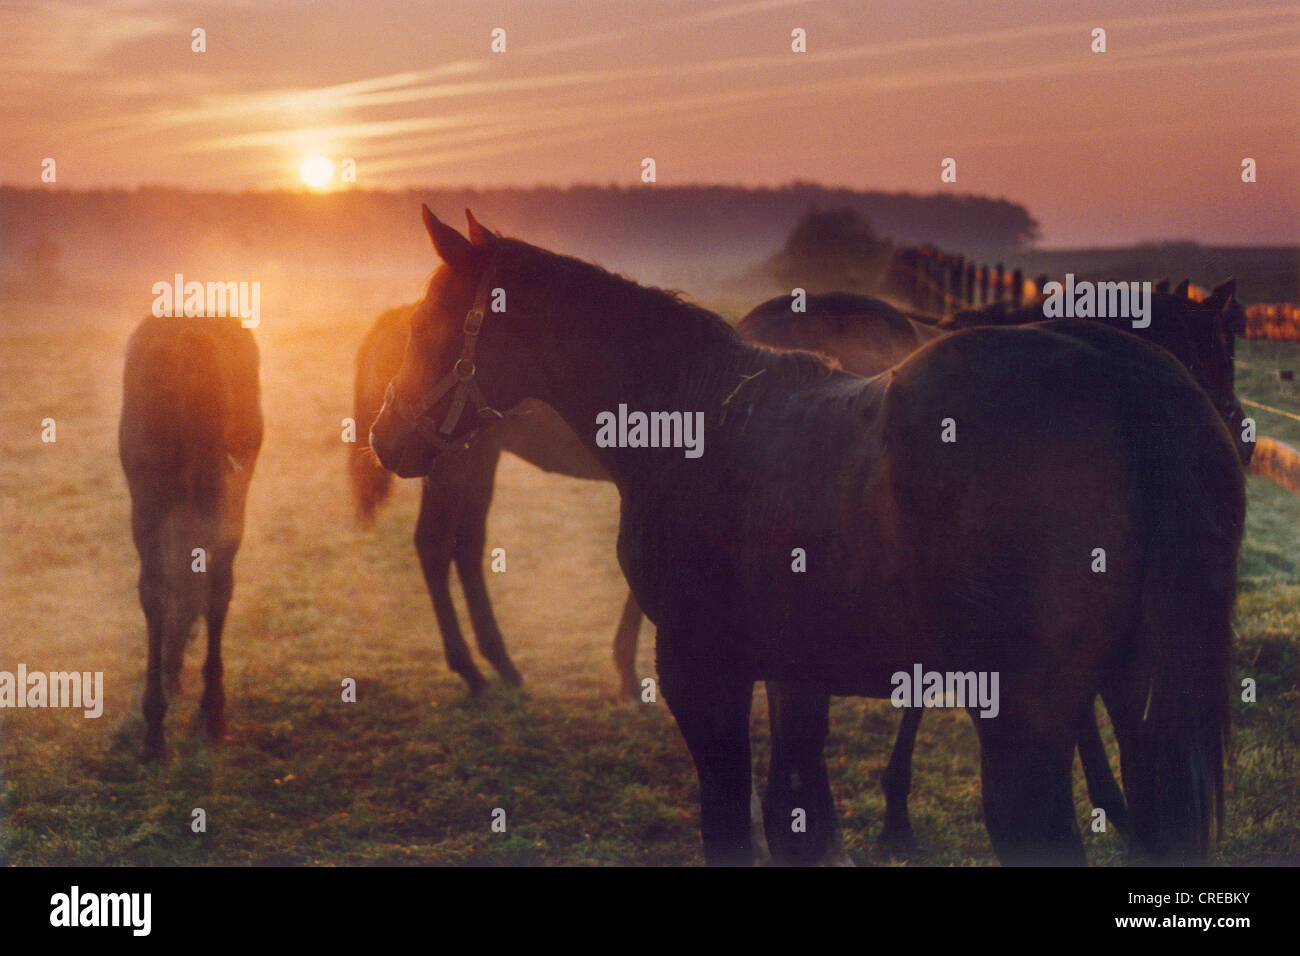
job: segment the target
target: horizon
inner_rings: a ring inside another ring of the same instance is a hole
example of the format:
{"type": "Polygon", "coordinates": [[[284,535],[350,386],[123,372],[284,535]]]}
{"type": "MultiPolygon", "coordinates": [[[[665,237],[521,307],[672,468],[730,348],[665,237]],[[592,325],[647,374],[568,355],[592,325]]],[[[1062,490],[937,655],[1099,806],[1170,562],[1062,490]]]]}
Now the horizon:
{"type": "MultiPolygon", "coordinates": [[[[593,190],[625,190],[638,188],[627,184],[578,182],[570,184],[497,185],[482,187],[441,186],[361,187],[325,191],[293,186],[238,189],[195,188],[162,183],[145,183],[133,186],[61,187],[51,191],[66,194],[105,192],[179,191],[195,195],[205,194],[234,197],[249,195],[283,195],[296,197],[334,198],[348,193],[394,195],[406,192],[433,193],[440,191],[474,190],[482,192],[593,190]]],[[[1068,252],[1073,250],[1092,252],[1118,251],[1186,245],[1206,249],[1252,249],[1263,248],[1300,249],[1300,240],[1264,242],[1203,241],[1176,236],[1140,239],[1124,242],[1100,242],[1089,244],[1058,244],[1033,240],[1020,247],[1023,252],[1068,252]]],[[[789,188],[810,186],[829,190],[848,188],[820,183],[799,181],[773,186],[745,186],[727,183],[680,183],[663,189],[731,189],[778,193],[789,188]]],[[[930,193],[903,191],[886,195],[909,195],[921,198],[948,195],[1013,202],[1008,196],[987,197],[961,193],[949,195],[937,190],[930,193]]],[[[48,190],[37,187],[0,182],[0,191],[7,189],[41,192],[48,190]]],[[[528,241],[528,236],[509,236],[528,241]]],[[[866,193],[878,190],[860,190],[866,193]]],[[[884,238],[893,238],[882,232],[884,238]]]]}

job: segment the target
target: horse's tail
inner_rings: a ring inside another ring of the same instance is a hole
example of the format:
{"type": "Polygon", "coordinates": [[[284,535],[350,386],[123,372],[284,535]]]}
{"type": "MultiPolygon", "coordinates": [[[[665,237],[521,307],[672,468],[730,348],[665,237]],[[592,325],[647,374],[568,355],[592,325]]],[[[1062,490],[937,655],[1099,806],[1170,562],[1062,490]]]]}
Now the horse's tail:
{"type": "Polygon", "coordinates": [[[369,426],[375,420],[383,403],[387,383],[399,371],[412,305],[389,310],[381,315],[368,331],[358,351],[354,384],[354,419],[358,440],[349,446],[348,470],[358,523],[364,527],[373,526],[378,511],[392,494],[392,474],[380,465],[369,445],[369,426]]]}
{"type": "MultiPolygon", "coordinates": [[[[1237,564],[1245,513],[1244,479],[1229,437],[1207,398],[1188,381],[1148,381],[1146,407],[1129,421],[1142,421],[1141,433],[1131,435],[1147,543],[1135,665],[1123,690],[1121,749],[1136,749],[1122,755],[1124,783],[1137,855],[1174,862],[1204,861],[1223,824],[1224,758],[1230,723],[1231,620],[1236,593],[1237,564]]],[[[1172,365],[1156,379],[1173,379],[1172,365]]]]}
{"type": "Polygon", "coordinates": [[[373,526],[379,509],[390,498],[392,487],[392,475],[375,461],[368,445],[363,446],[359,443],[349,453],[349,474],[356,511],[356,519],[360,525],[367,528],[373,526]]]}

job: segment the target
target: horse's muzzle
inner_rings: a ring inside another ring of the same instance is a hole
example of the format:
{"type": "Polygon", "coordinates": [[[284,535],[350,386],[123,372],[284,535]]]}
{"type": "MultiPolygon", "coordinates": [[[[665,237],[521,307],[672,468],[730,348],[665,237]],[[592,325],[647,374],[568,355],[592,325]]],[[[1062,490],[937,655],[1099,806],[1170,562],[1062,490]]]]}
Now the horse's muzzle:
{"type": "Polygon", "coordinates": [[[384,468],[402,478],[424,477],[431,467],[437,452],[428,443],[421,441],[413,428],[396,416],[386,402],[371,428],[368,437],[369,443],[379,462],[384,468]]]}

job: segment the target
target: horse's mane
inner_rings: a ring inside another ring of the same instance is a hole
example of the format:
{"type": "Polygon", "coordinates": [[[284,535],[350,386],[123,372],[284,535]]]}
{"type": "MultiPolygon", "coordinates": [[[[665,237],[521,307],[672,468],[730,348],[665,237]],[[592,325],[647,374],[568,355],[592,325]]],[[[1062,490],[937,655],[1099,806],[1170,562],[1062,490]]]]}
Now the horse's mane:
{"type": "Polygon", "coordinates": [[[499,239],[517,258],[519,265],[546,290],[548,300],[571,298],[580,290],[583,297],[611,312],[611,320],[639,317],[656,318],[666,335],[675,335],[684,357],[713,349],[733,351],[742,357],[734,377],[762,371],[747,388],[761,394],[771,388],[787,389],[820,380],[839,373],[838,362],[818,353],[800,350],[777,350],[746,342],[730,324],[717,314],[686,299],[680,291],[648,286],[594,264],[539,248],[516,239],[499,239]]]}

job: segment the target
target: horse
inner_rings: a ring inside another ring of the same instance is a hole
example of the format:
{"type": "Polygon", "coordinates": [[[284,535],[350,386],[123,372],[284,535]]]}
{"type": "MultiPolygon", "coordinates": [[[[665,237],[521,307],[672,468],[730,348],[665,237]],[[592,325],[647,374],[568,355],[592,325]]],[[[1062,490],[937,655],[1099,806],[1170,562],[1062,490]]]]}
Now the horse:
{"type": "MultiPolygon", "coordinates": [[[[529,401],[515,414],[493,424],[465,446],[449,450],[424,477],[414,543],[442,636],[449,668],[462,677],[472,695],[478,696],[488,685],[473,660],[459,624],[450,591],[450,568],[456,564],[479,650],[510,686],[520,686],[522,677],[508,655],[487,591],[481,564],[499,451],[507,450],[547,472],[585,479],[609,481],[610,477],[553,410],[541,403],[529,401]]],[[[779,312],[776,298],[745,317],[755,325],[744,333],[753,341],[784,348],[791,334],[815,339],[821,351],[842,361],[848,369],[863,374],[868,365],[888,367],[882,356],[902,357],[938,333],[919,319],[898,313],[898,327],[872,327],[867,334],[840,326],[838,335],[828,329],[790,329],[775,321],[768,327],[757,324],[758,318],[779,312]]],[[[358,349],[354,385],[354,422],[372,422],[382,405],[384,389],[399,369],[414,303],[384,311],[369,327],[358,349]]],[[[367,444],[349,446],[348,471],[358,525],[369,528],[391,493],[391,473],[378,466],[367,444]]],[[[628,592],[613,641],[613,658],[622,696],[635,699],[642,690],[634,669],[642,614],[634,595],[628,592]]],[[[885,303],[844,292],[813,295],[814,317],[827,317],[838,308],[845,317],[861,310],[867,300],[896,313],[885,303]]]]}
{"type": "Polygon", "coordinates": [[[209,737],[219,741],[225,728],[221,638],[234,585],[233,564],[243,536],[246,497],[262,441],[258,349],[252,334],[232,318],[148,317],[132,332],[126,351],[123,404],[119,426],[119,455],[130,490],[132,534],[140,558],[139,596],[147,624],[148,646],[143,712],[146,724],[141,760],[151,761],[163,755],[166,693],[177,693],[186,643],[195,635],[198,617],[206,618],[207,645],[200,713],[209,737]]]}
{"type": "MultiPolygon", "coordinates": [[[[781,347],[817,351],[839,360],[846,370],[868,377],[904,360],[919,345],[957,329],[988,325],[1020,325],[1042,320],[1042,299],[1020,308],[1001,302],[963,311],[946,319],[900,310],[884,300],[851,292],[807,295],[796,312],[792,296],[777,296],[759,305],[740,320],[736,329],[749,340],[781,347]]],[[[1235,439],[1243,467],[1248,466],[1256,444],[1244,439],[1243,412],[1233,388],[1235,331],[1244,320],[1244,309],[1235,296],[1235,281],[1230,279],[1218,285],[1205,301],[1191,301],[1186,280],[1170,296],[1167,279],[1156,284],[1150,323],[1144,327],[1123,329],[1165,348],[1189,370],[1215,406],[1235,439]]],[[[907,707],[904,712],[891,756],[881,781],[886,800],[885,819],[878,843],[899,852],[915,846],[907,805],[911,782],[911,760],[924,709],[907,707]]],[[[1121,832],[1127,829],[1127,814],[1121,790],[1114,779],[1091,705],[1081,719],[1078,748],[1091,800],[1121,832]]]]}
{"type": "MultiPolygon", "coordinates": [[[[1210,398],[1233,435],[1243,467],[1248,467],[1256,444],[1245,438],[1244,411],[1234,392],[1235,369],[1234,365],[1236,337],[1245,333],[1245,307],[1237,297],[1235,279],[1229,278],[1216,286],[1205,300],[1197,301],[1189,297],[1189,282],[1181,282],[1173,294],[1156,289],[1152,291],[1149,325],[1133,329],[1126,320],[1118,327],[1162,346],[1185,365],[1210,398]]],[[[1019,307],[1004,302],[962,311],[938,323],[938,329],[950,330],[991,325],[1020,325],[1043,320],[1043,296],[1019,307]]],[[[1096,318],[1092,321],[1109,322],[1114,319],[1096,318]]]]}
{"type": "MultiPolygon", "coordinates": [[[[621,497],[618,560],[639,603],[656,626],[659,685],[698,769],[703,853],[708,864],[751,864],[749,714],[754,680],[779,681],[799,694],[890,697],[916,667],[1001,681],[996,717],[969,706],[979,736],[984,816],[994,851],[1002,863],[1084,863],[1069,784],[1079,716],[1100,692],[1115,724],[1135,846],[1145,858],[1182,861],[1206,859],[1223,811],[1223,766],[1237,560],[1244,523],[1244,478],[1225,426],[1188,372],[1163,350],[1095,323],[1061,320],[1020,327],[968,329],[933,340],[889,372],[863,380],[805,351],[776,351],[747,343],[717,315],[586,263],[488,232],[469,215],[469,239],[422,208],[424,225],[442,262],[414,314],[402,365],[370,430],[370,444],[384,467],[403,477],[422,477],[439,455],[530,396],[553,407],[612,476],[621,497]],[[661,414],[655,445],[626,412],[661,414]],[[486,313],[494,289],[508,290],[510,311],[486,313]],[[686,415],[706,423],[697,446],[686,443],[686,415]],[[1098,547],[1104,549],[1106,573],[1095,573],[1098,547]]],[[[774,857],[829,837],[831,800],[824,761],[825,724],[778,721],[763,820],[774,857]],[[811,824],[798,834],[790,823],[802,810],[811,824]]]]}
{"type": "MultiPolygon", "coordinates": [[[[553,410],[539,402],[529,401],[469,443],[440,457],[423,478],[420,507],[413,539],[442,638],[449,668],[463,679],[471,694],[477,696],[488,686],[465,642],[450,593],[450,569],[454,560],[479,649],[509,686],[520,686],[522,677],[510,658],[492,608],[483,573],[487,515],[492,500],[495,472],[501,451],[509,451],[547,472],[591,480],[610,480],[606,472],[553,410]]],[[[372,422],[382,405],[385,386],[399,371],[414,304],[381,313],[367,331],[358,350],[354,386],[354,422],[372,422]]],[[[377,464],[368,446],[358,443],[349,447],[348,470],[359,525],[369,527],[391,492],[392,475],[377,464]]],[[[634,668],[641,611],[629,593],[614,640],[613,654],[623,696],[636,696],[641,691],[634,668]]]]}
{"type": "MultiPolygon", "coordinates": [[[[475,440],[442,456],[424,479],[414,542],[443,640],[449,668],[461,676],[473,696],[488,686],[464,641],[450,593],[450,567],[455,562],[480,651],[510,686],[519,686],[523,680],[506,651],[482,573],[482,557],[499,451],[508,450],[545,471],[590,480],[611,479],[558,416],[541,402],[527,402],[519,415],[510,416],[484,430],[475,440]]],[[[787,348],[790,335],[816,340],[819,350],[861,375],[883,369],[939,333],[918,314],[905,315],[880,301],[846,292],[810,296],[814,312],[796,329],[774,320],[769,326],[757,322],[765,317],[778,320],[782,299],[774,299],[749,313],[745,333],[752,341],[787,348]],[[853,316],[869,301],[881,307],[871,315],[897,315],[896,325],[813,330],[807,323],[834,315],[853,316]]],[[[354,386],[354,422],[369,422],[378,414],[386,384],[398,373],[414,303],[384,311],[368,329],[358,350],[354,386]]],[[[348,453],[348,470],[358,524],[368,528],[391,493],[391,473],[378,466],[367,445],[354,444],[348,453]]],[[[634,667],[642,614],[633,594],[627,594],[613,642],[613,656],[622,696],[635,699],[642,692],[634,667]]]]}

